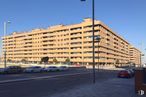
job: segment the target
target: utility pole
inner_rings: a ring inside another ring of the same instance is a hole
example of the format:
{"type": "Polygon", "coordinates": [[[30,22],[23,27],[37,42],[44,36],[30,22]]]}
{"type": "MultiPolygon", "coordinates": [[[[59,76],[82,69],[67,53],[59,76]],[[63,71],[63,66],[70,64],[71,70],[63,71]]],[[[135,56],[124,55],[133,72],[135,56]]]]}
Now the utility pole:
{"type": "Polygon", "coordinates": [[[7,28],[7,24],[11,22],[9,21],[5,22],[4,23],[4,68],[8,67],[7,66],[7,56],[6,43],[6,38],[7,28]]]}

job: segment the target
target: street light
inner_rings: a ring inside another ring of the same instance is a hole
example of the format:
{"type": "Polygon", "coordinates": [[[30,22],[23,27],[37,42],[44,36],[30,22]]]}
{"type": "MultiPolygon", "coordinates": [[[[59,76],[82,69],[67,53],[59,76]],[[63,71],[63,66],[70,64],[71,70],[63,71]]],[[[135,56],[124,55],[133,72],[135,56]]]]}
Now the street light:
{"type": "Polygon", "coordinates": [[[6,61],[7,63],[6,59],[7,61],[6,56],[7,58],[6,53],[6,36],[5,38],[7,31],[7,24],[11,23],[9,22],[11,21],[6,21],[8,22],[4,22],[4,39],[5,37],[4,41],[5,39],[5,43],[4,56],[4,68],[6,68],[6,61]]]}
{"type": "MultiPolygon", "coordinates": [[[[93,83],[95,83],[95,37],[94,28],[95,22],[94,24],[95,17],[95,13],[94,15],[95,11],[94,8],[95,10],[95,4],[94,0],[92,0],[92,32],[93,30],[92,34],[93,40],[92,41],[92,45],[93,51],[92,49],[93,57],[93,83]]],[[[87,1],[85,0],[80,0],[83,1],[87,1]]]]}
{"type": "MultiPolygon", "coordinates": [[[[144,66],[146,66],[146,62],[144,61],[144,66]]],[[[146,48],[144,49],[145,51],[146,49],[146,48]]],[[[143,55],[145,56],[145,54],[143,55]]],[[[145,61],[145,57],[144,58],[145,61]]]]}

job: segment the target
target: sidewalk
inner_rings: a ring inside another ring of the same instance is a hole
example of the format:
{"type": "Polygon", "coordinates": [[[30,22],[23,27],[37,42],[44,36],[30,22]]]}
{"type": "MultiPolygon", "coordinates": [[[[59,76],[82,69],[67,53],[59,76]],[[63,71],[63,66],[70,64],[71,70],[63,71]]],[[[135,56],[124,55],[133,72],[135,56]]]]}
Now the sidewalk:
{"type": "Polygon", "coordinates": [[[48,97],[145,97],[143,96],[139,96],[135,95],[134,90],[134,79],[129,79],[113,78],[115,79],[111,79],[100,83],[92,84],[84,86],[81,86],[77,88],[75,88],[71,90],[61,93],[50,96],[51,95],[45,96],[48,97]]]}

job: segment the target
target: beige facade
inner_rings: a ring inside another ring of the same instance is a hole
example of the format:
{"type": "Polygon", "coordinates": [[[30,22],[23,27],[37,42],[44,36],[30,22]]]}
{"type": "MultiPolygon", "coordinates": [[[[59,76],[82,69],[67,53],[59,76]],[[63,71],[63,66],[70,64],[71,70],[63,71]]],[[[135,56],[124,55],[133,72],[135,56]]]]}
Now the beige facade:
{"type": "Polygon", "coordinates": [[[131,46],[130,49],[130,62],[137,64],[135,65],[140,65],[141,63],[141,52],[137,49],[135,47],[131,46]]]}
{"type": "MultiPolygon", "coordinates": [[[[7,60],[9,59],[15,61],[20,61],[23,59],[33,62],[40,61],[42,57],[48,56],[49,57],[49,61],[52,61],[54,57],[55,59],[56,57],[59,62],[64,62],[66,58],[70,58],[71,62],[76,62],[85,64],[87,63],[92,64],[92,20],[90,18],[84,19],[84,21],[78,24],[68,25],[58,25],[49,27],[46,29],[36,29],[29,32],[24,32],[19,33],[15,32],[11,35],[6,36],[3,40],[3,43],[6,44],[7,56],[7,60]]],[[[100,35],[102,38],[99,44],[99,47],[97,41],[95,44],[95,61],[97,64],[98,60],[98,52],[99,54],[99,63],[102,64],[125,64],[129,62],[130,58],[129,54],[130,44],[120,36],[118,35],[100,21],[95,20],[95,36],[100,35]],[[99,48],[99,53],[98,50],[98,46],[99,48]]],[[[3,44],[3,48],[5,47],[3,44]]]]}

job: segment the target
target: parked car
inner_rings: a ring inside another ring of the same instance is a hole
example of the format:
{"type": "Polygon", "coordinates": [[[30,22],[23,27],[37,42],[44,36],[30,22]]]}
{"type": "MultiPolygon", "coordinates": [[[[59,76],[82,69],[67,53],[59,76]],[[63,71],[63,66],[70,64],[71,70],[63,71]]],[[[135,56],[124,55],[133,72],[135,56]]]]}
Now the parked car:
{"type": "Polygon", "coordinates": [[[3,72],[8,74],[15,73],[20,73],[24,70],[19,66],[9,66],[5,68],[4,67],[3,72]]]}
{"type": "Polygon", "coordinates": [[[59,71],[59,68],[55,66],[50,66],[46,68],[44,68],[44,71],[48,72],[51,71],[59,71]]]}
{"type": "Polygon", "coordinates": [[[82,65],[78,63],[77,64],[73,64],[74,66],[79,67],[82,65]]]}
{"type": "Polygon", "coordinates": [[[132,77],[133,75],[134,77],[135,73],[134,69],[128,69],[131,73],[132,77]]]}
{"type": "Polygon", "coordinates": [[[68,67],[66,66],[61,66],[59,67],[58,67],[60,71],[63,71],[68,69],[68,67]]]}
{"type": "Polygon", "coordinates": [[[31,66],[33,67],[29,67],[24,70],[24,72],[28,73],[31,72],[42,72],[43,70],[43,68],[39,66],[31,66]]]}
{"type": "Polygon", "coordinates": [[[0,74],[4,74],[4,70],[6,70],[4,68],[0,68],[0,74]]]}
{"type": "Polygon", "coordinates": [[[132,76],[131,72],[128,70],[123,70],[118,73],[118,77],[123,78],[131,78],[132,76]]]}

